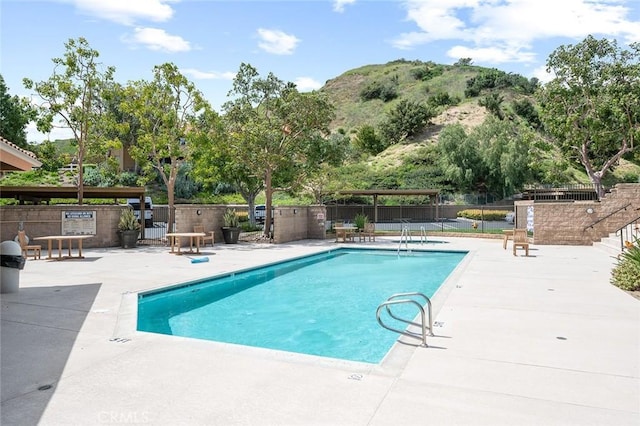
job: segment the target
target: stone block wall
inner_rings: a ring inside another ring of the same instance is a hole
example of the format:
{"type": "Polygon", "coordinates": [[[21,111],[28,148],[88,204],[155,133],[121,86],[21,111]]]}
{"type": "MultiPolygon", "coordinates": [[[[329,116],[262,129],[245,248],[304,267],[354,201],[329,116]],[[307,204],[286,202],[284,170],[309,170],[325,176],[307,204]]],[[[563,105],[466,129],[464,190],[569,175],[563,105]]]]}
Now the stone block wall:
{"type": "Polygon", "coordinates": [[[0,206],[0,241],[14,240],[21,225],[29,238],[51,235],[60,235],[62,231],[62,215],[64,211],[96,211],[96,237],[83,241],[83,247],[91,248],[119,246],[119,241],[117,231],[117,224],[123,207],[115,205],[31,205],[0,206]]]}
{"type": "MultiPolygon", "coordinates": [[[[524,201],[516,202],[517,212],[526,211],[526,207],[533,205],[534,209],[534,231],[533,240],[534,244],[581,245],[591,245],[619,229],[626,224],[640,216],[640,184],[618,184],[600,201],[552,202],[540,202],[524,201]]],[[[522,228],[526,227],[526,217],[524,221],[518,212],[517,227],[522,228]]]]}
{"type": "Polygon", "coordinates": [[[276,244],[305,239],[323,239],[326,237],[325,230],[326,206],[287,206],[285,207],[276,207],[274,210],[274,231],[273,240],[276,244]]]}
{"type": "MultiPolygon", "coordinates": [[[[193,232],[194,225],[203,225],[205,232],[215,231],[214,240],[217,243],[224,241],[223,240],[221,228],[223,225],[223,217],[226,210],[229,207],[233,208],[233,206],[219,205],[182,204],[176,206],[176,227],[175,232],[193,232]]],[[[182,245],[188,245],[188,239],[182,238],[182,245]]]]}

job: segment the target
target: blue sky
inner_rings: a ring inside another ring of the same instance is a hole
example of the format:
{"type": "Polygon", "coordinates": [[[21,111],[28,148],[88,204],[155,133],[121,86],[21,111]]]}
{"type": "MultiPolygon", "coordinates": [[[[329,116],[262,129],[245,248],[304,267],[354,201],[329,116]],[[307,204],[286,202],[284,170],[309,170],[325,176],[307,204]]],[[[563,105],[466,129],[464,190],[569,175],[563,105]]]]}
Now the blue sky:
{"type": "MultiPolygon", "coordinates": [[[[252,64],[263,77],[272,72],[280,79],[296,83],[301,91],[319,89],[328,80],[356,67],[389,62],[400,58],[450,64],[463,57],[471,57],[474,63],[545,80],[544,65],[549,54],[560,45],[577,43],[589,35],[617,39],[621,45],[640,41],[640,0],[426,0],[394,1],[364,0],[254,0],[61,0],[55,1],[3,0],[0,9],[0,71],[12,95],[31,96],[21,83],[24,76],[37,81],[46,80],[53,72],[52,58],[64,55],[64,42],[83,36],[100,54],[100,62],[116,68],[115,79],[120,82],[152,78],[152,67],[167,62],[175,63],[217,110],[225,102],[234,76],[242,62],[252,64]]],[[[30,126],[29,141],[39,141],[48,136],[38,134],[30,126]]],[[[68,137],[65,132],[54,130],[48,138],[68,137]]]]}

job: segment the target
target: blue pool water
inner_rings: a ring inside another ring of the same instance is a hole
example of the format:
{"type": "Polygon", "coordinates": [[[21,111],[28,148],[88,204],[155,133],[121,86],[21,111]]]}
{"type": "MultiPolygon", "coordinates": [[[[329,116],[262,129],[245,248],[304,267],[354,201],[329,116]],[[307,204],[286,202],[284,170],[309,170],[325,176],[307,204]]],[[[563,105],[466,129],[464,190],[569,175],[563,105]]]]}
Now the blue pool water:
{"type": "MultiPolygon", "coordinates": [[[[463,258],[467,252],[416,251],[398,256],[395,250],[336,249],[332,251],[165,290],[142,294],[138,298],[138,330],[238,344],[364,362],[377,363],[381,361],[399,336],[383,328],[376,321],[376,308],[394,293],[419,292],[432,296],[446,278],[463,258]]],[[[395,312],[412,320],[417,313],[416,307],[400,307],[395,312]]]]}

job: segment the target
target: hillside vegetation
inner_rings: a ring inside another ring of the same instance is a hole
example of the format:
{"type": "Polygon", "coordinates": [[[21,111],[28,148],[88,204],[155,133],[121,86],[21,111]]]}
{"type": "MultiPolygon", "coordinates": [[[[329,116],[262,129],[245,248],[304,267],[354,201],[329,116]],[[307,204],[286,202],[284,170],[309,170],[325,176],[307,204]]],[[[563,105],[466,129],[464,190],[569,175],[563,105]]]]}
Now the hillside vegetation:
{"type": "MultiPolygon", "coordinates": [[[[397,60],[385,64],[369,65],[350,70],[331,80],[321,89],[336,107],[336,117],[331,126],[333,131],[347,134],[352,142],[357,141],[360,129],[369,126],[379,133],[391,113],[403,102],[427,105],[431,114],[426,126],[418,132],[377,152],[363,152],[357,146],[342,168],[333,171],[329,188],[402,188],[437,187],[449,192],[480,192],[488,190],[483,182],[475,187],[462,188],[451,177],[437,147],[442,130],[451,125],[461,125],[472,138],[473,131],[488,132],[479,128],[491,121],[493,127],[511,128],[513,137],[519,137],[525,128],[532,133],[526,137],[530,143],[526,184],[560,184],[589,183],[583,167],[570,159],[564,158],[549,142],[537,118],[534,93],[538,86],[538,81],[498,70],[470,65],[470,61],[449,65],[436,64],[432,62],[397,60]]],[[[640,165],[622,159],[618,168],[604,180],[609,185],[619,181],[637,181],[640,174],[640,165]]],[[[497,199],[511,191],[504,189],[497,199]]],[[[497,138],[490,134],[488,139],[497,138]]]]}
{"type": "MultiPolygon", "coordinates": [[[[461,60],[453,66],[401,59],[384,64],[370,65],[350,70],[328,81],[321,90],[335,108],[335,118],[329,127],[334,136],[347,138],[349,146],[342,166],[325,168],[322,183],[324,192],[345,189],[437,188],[446,193],[491,194],[493,199],[499,199],[520,191],[525,184],[559,184],[590,183],[583,167],[573,160],[562,156],[550,143],[539,121],[534,93],[539,86],[536,80],[490,68],[474,66],[470,60],[461,60]],[[466,169],[453,165],[455,161],[468,164],[466,169]],[[448,148],[442,150],[441,135],[448,148]]],[[[51,172],[71,162],[75,148],[71,141],[65,140],[33,147],[39,156],[49,157],[51,172]]],[[[621,181],[636,182],[640,175],[639,155],[620,160],[616,169],[603,180],[607,186],[621,181]]],[[[89,175],[91,185],[125,184],[122,179],[113,176],[113,165],[101,165],[101,155],[89,155],[86,160],[99,165],[89,175]]],[[[211,200],[211,193],[196,195],[201,186],[188,181],[190,168],[180,171],[177,196],[184,201],[192,199],[211,200]]],[[[287,203],[286,195],[279,193],[279,203],[287,203]]],[[[127,182],[135,183],[136,176],[125,176],[127,182]]]]}

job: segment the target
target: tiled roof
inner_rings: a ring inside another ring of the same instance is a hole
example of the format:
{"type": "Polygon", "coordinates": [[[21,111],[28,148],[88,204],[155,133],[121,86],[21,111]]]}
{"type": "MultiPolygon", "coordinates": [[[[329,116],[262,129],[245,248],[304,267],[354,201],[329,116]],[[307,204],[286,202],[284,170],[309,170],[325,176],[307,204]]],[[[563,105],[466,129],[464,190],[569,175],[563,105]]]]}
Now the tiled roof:
{"type": "Polygon", "coordinates": [[[0,136],[0,143],[6,144],[14,149],[19,151],[35,159],[37,159],[36,155],[32,152],[24,149],[11,142],[4,138],[4,137],[0,136]]]}

